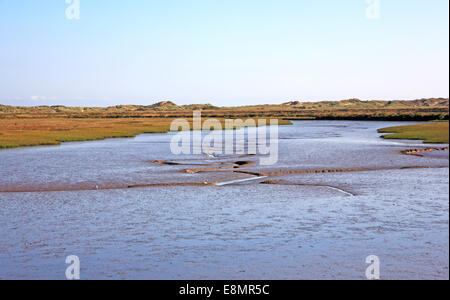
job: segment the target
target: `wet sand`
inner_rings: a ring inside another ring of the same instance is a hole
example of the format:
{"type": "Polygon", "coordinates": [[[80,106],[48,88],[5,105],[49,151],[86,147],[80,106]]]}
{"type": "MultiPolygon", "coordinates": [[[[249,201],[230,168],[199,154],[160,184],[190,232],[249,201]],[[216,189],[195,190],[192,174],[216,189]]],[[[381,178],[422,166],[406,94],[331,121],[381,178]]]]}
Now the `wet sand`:
{"type": "MultiPolygon", "coordinates": [[[[255,158],[256,159],[260,156],[256,154],[249,154],[245,155],[237,155],[223,156],[220,158],[199,158],[188,160],[158,160],[150,161],[150,163],[166,167],[181,166],[188,166],[196,168],[182,169],[181,172],[194,175],[200,173],[232,173],[220,181],[210,182],[206,180],[202,182],[197,181],[175,182],[158,183],[154,182],[146,183],[137,183],[131,184],[110,182],[102,185],[91,183],[87,183],[69,186],[32,186],[25,188],[18,186],[14,186],[4,187],[0,189],[0,193],[22,193],[45,192],[79,191],[100,190],[125,189],[131,188],[154,187],[195,186],[223,186],[225,182],[229,185],[236,181],[236,184],[255,178],[264,178],[283,175],[306,174],[321,174],[336,173],[359,172],[391,170],[414,169],[432,168],[432,166],[416,166],[392,167],[368,168],[317,169],[293,169],[278,171],[258,170],[258,168],[248,169],[251,166],[257,164],[256,160],[250,161],[236,161],[231,159],[255,158]]],[[[400,150],[399,154],[408,155],[414,155],[422,157],[424,153],[439,151],[448,151],[449,147],[433,148],[424,148],[400,150]]],[[[269,180],[265,183],[275,184],[285,181],[269,180]]],[[[433,167],[442,168],[447,166],[443,165],[433,167]]]]}

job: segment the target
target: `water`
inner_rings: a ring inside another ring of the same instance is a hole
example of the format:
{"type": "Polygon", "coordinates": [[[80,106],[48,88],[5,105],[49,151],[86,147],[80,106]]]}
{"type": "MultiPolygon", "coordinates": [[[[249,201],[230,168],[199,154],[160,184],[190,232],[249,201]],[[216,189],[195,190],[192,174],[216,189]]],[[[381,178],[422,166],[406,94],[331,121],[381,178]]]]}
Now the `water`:
{"type": "MultiPolygon", "coordinates": [[[[27,148],[0,151],[0,214],[0,279],[65,279],[65,256],[76,255],[81,259],[81,279],[365,279],[366,256],[377,255],[381,261],[381,277],[385,279],[448,279],[449,233],[449,164],[448,151],[431,153],[421,157],[398,154],[401,150],[424,146],[415,141],[393,141],[380,139],[376,129],[399,124],[393,122],[300,121],[291,126],[280,127],[279,162],[273,166],[248,165],[238,169],[259,173],[281,174],[286,171],[361,168],[360,172],[275,175],[257,179],[256,175],[211,171],[194,174],[182,172],[186,168],[210,168],[215,166],[190,166],[186,164],[212,164],[214,160],[201,155],[174,156],[170,152],[169,143],[174,133],[141,135],[135,138],[64,144],[60,146],[27,148]],[[186,165],[164,165],[151,162],[155,160],[168,160],[186,165]],[[160,185],[167,184],[194,183],[199,185],[160,185]],[[226,183],[222,187],[203,183],[226,183]],[[148,185],[130,189],[131,185],[148,185]]],[[[257,157],[223,159],[232,162],[239,160],[258,161],[257,157]]]]}

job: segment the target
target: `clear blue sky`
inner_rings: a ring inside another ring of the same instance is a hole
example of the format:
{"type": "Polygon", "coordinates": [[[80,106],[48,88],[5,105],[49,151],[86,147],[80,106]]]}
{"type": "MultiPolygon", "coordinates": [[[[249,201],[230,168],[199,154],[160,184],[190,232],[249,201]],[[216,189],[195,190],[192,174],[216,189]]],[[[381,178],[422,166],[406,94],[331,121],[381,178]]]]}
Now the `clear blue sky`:
{"type": "Polygon", "coordinates": [[[38,105],[49,104],[102,106],[120,104],[149,104],[163,100],[170,100],[180,104],[209,102],[218,105],[234,105],[264,103],[279,103],[292,100],[335,100],[355,97],[363,99],[412,99],[426,97],[449,97],[449,77],[448,0],[381,0],[381,16],[378,20],[366,19],[366,0],[109,0],[81,0],[81,20],[66,20],[66,0],[0,0],[0,103],[14,105],[38,105]]]}

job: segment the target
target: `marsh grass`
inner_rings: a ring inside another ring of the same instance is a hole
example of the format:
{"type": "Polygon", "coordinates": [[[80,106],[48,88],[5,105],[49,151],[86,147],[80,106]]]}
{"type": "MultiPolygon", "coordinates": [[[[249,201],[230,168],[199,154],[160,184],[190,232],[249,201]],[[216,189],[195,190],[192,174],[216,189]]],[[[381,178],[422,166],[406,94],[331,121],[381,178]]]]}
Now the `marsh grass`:
{"type": "Polygon", "coordinates": [[[385,128],[378,130],[381,133],[390,133],[392,134],[383,135],[382,138],[389,139],[399,139],[418,140],[422,140],[426,143],[440,143],[449,144],[449,125],[448,121],[446,122],[435,122],[427,124],[411,125],[393,127],[385,128]]]}
{"type": "MultiPolygon", "coordinates": [[[[0,119],[0,148],[11,148],[44,145],[58,145],[63,142],[70,142],[100,140],[110,138],[128,138],[145,133],[165,133],[169,131],[173,118],[130,118],[116,119],[86,118],[79,119],[65,118],[12,118],[8,119],[0,119]]],[[[279,125],[287,125],[292,123],[286,120],[279,120],[279,125]]],[[[218,118],[224,125],[224,119],[218,118]]]]}

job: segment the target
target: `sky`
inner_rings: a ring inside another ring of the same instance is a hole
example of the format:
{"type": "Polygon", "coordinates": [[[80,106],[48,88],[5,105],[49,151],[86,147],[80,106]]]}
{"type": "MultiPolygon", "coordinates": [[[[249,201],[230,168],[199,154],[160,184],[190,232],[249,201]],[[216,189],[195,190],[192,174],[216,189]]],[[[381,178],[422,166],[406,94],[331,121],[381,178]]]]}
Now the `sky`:
{"type": "Polygon", "coordinates": [[[178,104],[207,103],[222,106],[281,103],[289,101],[314,101],[358,98],[366,100],[377,99],[412,99],[449,96],[449,24],[447,0],[167,0],[80,0],[80,19],[67,19],[66,10],[70,5],[64,0],[0,0],[0,104],[28,105],[107,106],[121,104],[136,104],[147,105],[160,101],[172,101],[178,104]]]}

